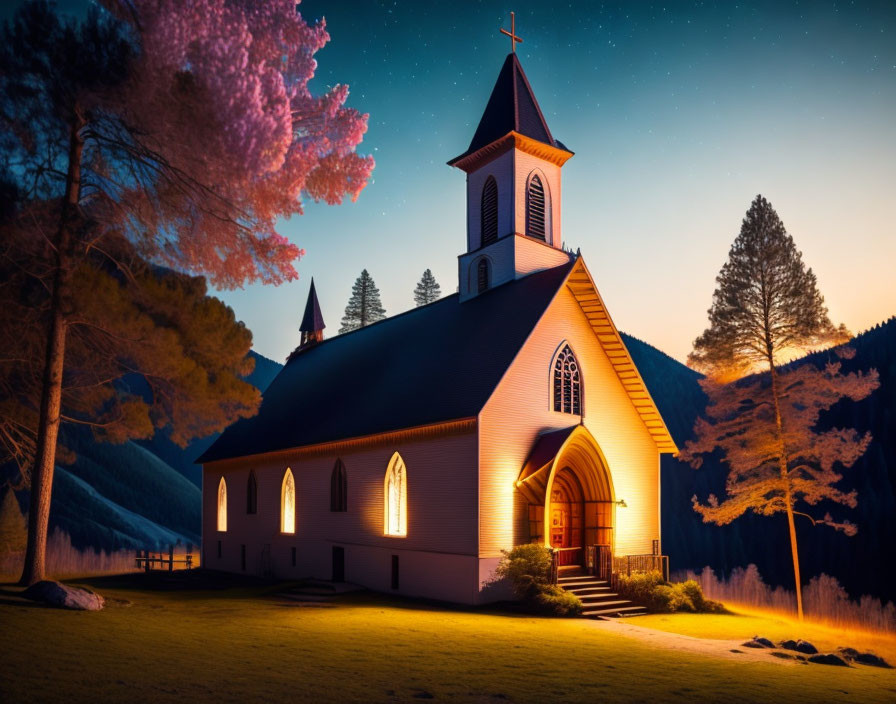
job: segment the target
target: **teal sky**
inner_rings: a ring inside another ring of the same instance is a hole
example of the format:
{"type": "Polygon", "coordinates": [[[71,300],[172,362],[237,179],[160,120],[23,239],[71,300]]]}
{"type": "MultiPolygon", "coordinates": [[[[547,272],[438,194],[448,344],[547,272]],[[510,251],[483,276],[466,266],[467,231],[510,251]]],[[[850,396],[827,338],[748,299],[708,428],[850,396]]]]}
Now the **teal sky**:
{"type": "Polygon", "coordinates": [[[349,104],[370,115],[370,128],[360,150],[376,158],[373,180],[356,202],[334,207],[308,204],[306,214],[283,224],[283,232],[308,252],[298,265],[300,280],[277,288],[262,285],[220,294],[255,333],[255,350],[280,362],[299,343],[298,325],[313,275],[330,336],[336,334],[353,281],[364,267],[374,276],[389,316],[413,306],[412,289],[425,268],[431,268],[446,294],[457,286],[457,257],[465,248],[465,175],[444,163],[467,148],[510,43],[498,30],[509,25],[509,10],[515,9],[520,59],[554,136],[577,153],[564,167],[563,240],[580,248],[618,327],[683,360],[705,324],[715,279],[752,199],[760,192],[771,201],[817,276],[833,318],[857,332],[896,313],[896,224],[896,2],[669,2],[651,3],[455,2],[305,1],[299,9],[307,19],[325,17],[333,41],[318,54],[317,87],[346,82],[351,88],[349,104]]]}

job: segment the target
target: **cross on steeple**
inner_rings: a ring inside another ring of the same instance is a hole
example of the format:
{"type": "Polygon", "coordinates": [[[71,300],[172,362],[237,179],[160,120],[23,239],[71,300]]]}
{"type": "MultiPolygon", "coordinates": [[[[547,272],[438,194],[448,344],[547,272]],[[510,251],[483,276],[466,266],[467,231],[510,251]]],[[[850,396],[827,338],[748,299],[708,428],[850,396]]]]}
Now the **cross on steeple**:
{"type": "Polygon", "coordinates": [[[509,32],[501,27],[500,32],[506,35],[511,38],[512,53],[515,53],[515,45],[522,42],[522,38],[515,34],[515,13],[511,11],[511,29],[509,32]]]}

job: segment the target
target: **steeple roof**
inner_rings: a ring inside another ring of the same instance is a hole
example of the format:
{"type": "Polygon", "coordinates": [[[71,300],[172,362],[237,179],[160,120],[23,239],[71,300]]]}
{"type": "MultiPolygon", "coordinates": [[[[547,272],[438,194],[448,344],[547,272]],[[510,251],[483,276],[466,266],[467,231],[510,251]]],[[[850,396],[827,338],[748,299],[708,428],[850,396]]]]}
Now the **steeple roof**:
{"type": "Polygon", "coordinates": [[[553,138],[516,53],[510,53],[506,58],[473,138],[467,151],[450,162],[452,164],[500,139],[509,133],[514,132],[559,149],[568,150],[563,144],[553,138]]]}
{"type": "Polygon", "coordinates": [[[312,279],[306,306],[300,328],[300,332],[316,332],[321,331],[326,327],[322,315],[316,294],[313,278],[312,279]]]}

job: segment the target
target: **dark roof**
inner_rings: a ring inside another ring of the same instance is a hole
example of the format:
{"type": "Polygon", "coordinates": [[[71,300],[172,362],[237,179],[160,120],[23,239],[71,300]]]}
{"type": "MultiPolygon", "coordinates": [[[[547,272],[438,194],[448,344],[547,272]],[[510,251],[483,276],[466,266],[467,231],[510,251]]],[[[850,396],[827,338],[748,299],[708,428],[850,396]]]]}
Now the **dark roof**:
{"type": "Polygon", "coordinates": [[[561,143],[553,138],[529,83],[516,54],[511,52],[507,57],[502,67],[482,117],[467,152],[451,161],[455,161],[473,153],[513,131],[554,147],[566,149],[561,143]]]}
{"type": "Polygon", "coordinates": [[[300,332],[311,332],[323,330],[326,327],[322,315],[316,294],[313,277],[312,279],[306,306],[300,328],[300,332]]]}
{"type": "Polygon", "coordinates": [[[266,389],[258,415],[234,423],[197,461],[203,463],[380,433],[477,416],[570,271],[573,261],[497,287],[461,304],[456,294],[360,329],[321,342],[290,360],[266,389]]]}

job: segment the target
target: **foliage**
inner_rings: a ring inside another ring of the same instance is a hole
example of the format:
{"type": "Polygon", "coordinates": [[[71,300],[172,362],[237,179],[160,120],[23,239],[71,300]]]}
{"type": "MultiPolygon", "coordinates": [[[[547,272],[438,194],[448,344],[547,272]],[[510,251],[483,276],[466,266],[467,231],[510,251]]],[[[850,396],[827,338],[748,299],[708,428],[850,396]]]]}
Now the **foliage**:
{"type": "Polygon", "coordinates": [[[353,285],[352,294],[345,310],[344,316],[341,322],[340,334],[364,327],[385,318],[385,309],[382,307],[379,290],[365,268],[353,285]]]}
{"type": "Polygon", "coordinates": [[[519,545],[508,551],[502,551],[502,557],[495,572],[496,578],[508,580],[517,598],[534,611],[559,616],[575,616],[582,612],[582,603],[575,595],[550,583],[551,557],[550,549],[540,544],[530,543],[519,545]]]}
{"type": "MultiPolygon", "coordinates": [[[[88,422],[107,440],[149,436],[157,427],[172,426],[176,443],[203,435],[255,410],[259,398],[233,374],[235,352],[240,375],[247,372],[248,334],[221,304],[205,302],[205,281],[158,274],[159,265],[208,276],[216,286],[233,287],[248,281],[279,283],[296,277],[294,263],[302,251],[275,231],[278,219],[302,212],[302,196],[337,204],[347,194],[357,198],[374,163],[354,153],[366,129],[366,117],[344,106],[348,89],[339,85],[317,98],[307,89],[316,65],[313,56],[329,39],[323,24],[308,26],[288,0],[257,3],[246,0],[105,0],[103,10],[92,5],[85,19],[62,20],[47,2],[25,2],[0,33],[0,158],[4,203],[4,266],[24,279],[24,286],[7,286],[3,293],[28,311],[34,329],[47,330],[44,344],[34,336],[24,344],[9,343],[2,356],[13,402],[5,405],[0,441],[23,468],[32,464],[28,546],[23,581],[34,583],[42,576],[59,422],[88,422]],[[189,338],[206,334],[214,322],[223,323],[224,355],[189,338]],[[103,359],[83,373],[77,366],[78,343],[103,359]],[[119,382],[122,366],[142,376],[137,391],[119,382]],[[167,389],[150,388],[158,375],[180,393],[164,397],[167,389]]],[[[1,330],[4,341],[19,331],[14,326],[1,330]]]]}
{"type": "MultiPolygon", "coordinates": [[[[777,367],[783,355],[835,339],[842,341],[849,335],[842,326],[836,331],[829,319],[811,269],[806,270],[800,254],[769,202],[757,195],[719,275],[709,315],[711,325],[696,341],[688,362],[709,372],[703,387],[710,398],[707,421],[699,418],[694,430],[696,439],[688,443],[680,457],[698,467],[704,454],[721,448],[730,469],[726,490],[729,498],[722,504],[712,494],[706,507],[693,498],[693,506],[706,520],[722,525],[750,510],[766,516],[783,511],[787,518],[799,618],[803,613],[795,515],[794,505],[799,499],[813,506],[824,499],[855,506],[855,497],[832,486],[842,477],[833,470],[835,462],[848,467],[867,450],[871,435],[859,438],[854,431],[834,430],[821,434],[813,432],[819,414],[845,396],[860,401],[878,386],[876,371],[839,378],[840,364],[831,362],[820,374],[806,366],[784,378],[777,367]],[[764,364],[768,378],[736,382],[739,376],[764,364]]],[[[815,524],[821,522],[854,533],[852,524],[836,523],[827,515],[820,521],[808,517],[815,524]]]]}
{"type": "MultiPolygon", "coordinates": [[[[777,388],[782,430],[776,423],[772,384],[767,374],[728,384],[719,384],[707,379],[701,383],[709,398],[705,419],[697,419],[694,439],[687,444],[681,458],[699,468],[705,456],[720,448],[729,467],[726,489],[727,498],[720,503],[714,495],[710,495],[708,505],[701,504],[694,496],[693,505],[705,521],[725,525],[748,511],[767,516],[787,510],[802,500],[811,507],[828,500],[855,508],[856,491],[844,492],[835,486],[843,478],[837,468],[850,468],[866,450],[871,440],[870,432],[860,436],[855,430],[836,428],[824,431],[815,431],[820,414],[845,397],[857,402],[867,397],[878,385],[877,371],[841,374],[841,360],[830,360],[822,370],[808,364],[779,372],[777,388]],[[782,474],[778,441],[784,441],[787,470],[782,474]]],[[[809,517],[813,525],[824,524],[852,535],[856,532],[855,525],[847,521],[835,522],[828,513],[822,518],[813,518],[802,512],[795,513],[809,517]]],[[[851,358],[855,352],[847,347],[835,350],[836,357],[851,358]]]]}
{"type": "Polygon", "coordinates": [[[665,582],[658,570],[648,572],[637,572],[630,575],[618,574],[616,589],[621,596],[642,605],[652,612],[673,612],[682,611],[698,613],[723,613],[725,609],[721,603],[706,599],[700,586],[696,581],[690,580],[680,583],[665,582]]]}
{"type": "Polygon", "coordinates": [[[826,341],[846,339],[846,329],[835,330],[829,319],[823,298],[818,290],[814,273],[804,266],[801,255],[771,204],[758,194],[743,220],[740,233],[730,249],[728,259],[716,279],[717,284],[709,314],[709,327],[695,341],[689,364],[716,377],[731,378],[759,365],[778,360],[782,354],[826,341]]]}
{"type": "Polygon", "coordinates": [[[419,307],[434,302],[441,296],[441,289],[430,269],[427,268],[423,273],[421,279],[416,286],[414,293],[415,306],[419,307]]]}
{"type": "Polygon", "coordinates": [[[0,503],[0,554],[17,553],[24,551],[27,537],[27,532],[25,520],[12,488],[7,488],[0,503]]]}

